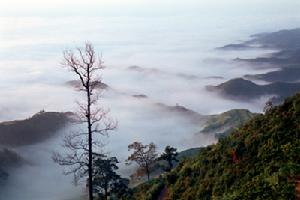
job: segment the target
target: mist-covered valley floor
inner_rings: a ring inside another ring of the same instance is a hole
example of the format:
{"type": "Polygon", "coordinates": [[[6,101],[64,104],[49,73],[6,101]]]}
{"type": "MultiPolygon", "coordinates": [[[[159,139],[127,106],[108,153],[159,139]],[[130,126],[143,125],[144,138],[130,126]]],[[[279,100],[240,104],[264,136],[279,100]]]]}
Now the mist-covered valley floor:
{"type": "MultiPolygon", "coordinates": [[[[40,9],[33,8],[32,13],[21,9],[18,14],[13,10],[3,10],[0,19],[0,72],[3,76],[0,80],[0,144],[3,149],[7,148],[18,156],[8,162],[6,169],[9,174],[7,181],[1,185],[0,200],[73,200],[80,199],[86,194],[85,181],[75,185],[72,176],[63,175],[63,168],[52,161],[51,156],[54,151],[65,151],[60,145],[64,136],[81,127],[67,121],[58,127],[55,120],[47,127],[41,123],[35,123],[36,127],[40,126],[44,129],[30,129],[26,134],[26,141],[19,135],[26,132],[16,125],[26,119],[30,121],[32,116],[42,117],[34,114],[42,110],[47,111],[39,114],[76,112],[76,101],[82,97],[74,87],[75,77],[60,65],[63,50],[75,47],[89,41],[95,45],[96,50],[102,53],[106,67],[101,78],[106,85],[99,105],[110,109],[110,116],[118,122],[118,128],[103,139],[106,145],[103,151],[118,158],[120,162],[119,173],[128,178],[134,171],[134,166],[126,166],[125,161],[129,154],[126,146],[135,141],[146,143],[155,142],[160,153],[167,145],[175,146],[179,151],[211,144],[218,140],[217,134],[237,125],[235,115],[224,114],[232,120],[217,129],[211,129],[209,123],[219,123],[218,117],[231,109],[244,109],[254,113],[261,113],[267,101],[275,95],[284,97],[286,88],[293,93],[299,89],[298,85],[262,89],[263,92],[253,94],[248,92],[264,86],[278,82],[291,83],[287,80],[279,80],[271,74],[275,71],[285,70],[295,64],[276,60],[283,57],[278,52],[288,52],[284,58],[289,59],[299,46],[267,46],[280,38],[290,38],[291,34],[300,34],[296,26],[300,21],[298,10],[291,8],[295,1],[284,4],[277,3],[271,8],[272,1],[260,2],[247,1],[243,4],[233,1],[227,4],[201,3],[192,0],[183,8],[183,1],[160,3],[155,1],[150,5],[158,7],[155,16],[148,9],[147,1],[137,4],[124,5],[124,10],[116,13],[116,4],[97,4],[93,7],[80,1],[70,7],[61,6],[47,14],[37,10],[48,10],[42,5],[37,4],[40,9]],[[252,41],[251,35],[263,32],[275,32],[274,41],[258,40],[252,41]],[[258,63],[254,61],[260,58],[274,58],[258,63]],[[275,34],[282,29],[292,30],[283,34],[275,34]],[[234,82],[235,78],[242,78],[239,83],[234,82]],[[10,130],[13,136],[6,136],[10,130]],[[204,10],[214,10],[210,14],[204,10]],[[79,9],[82,4],[88,7],[79,9]],[[206,128],[207,132],[200,132],[206,128]],[[232,8],[238,6],[239,10],[232,8]]],[[[295,42],[300,44],[300,39],[295,42]]]]}

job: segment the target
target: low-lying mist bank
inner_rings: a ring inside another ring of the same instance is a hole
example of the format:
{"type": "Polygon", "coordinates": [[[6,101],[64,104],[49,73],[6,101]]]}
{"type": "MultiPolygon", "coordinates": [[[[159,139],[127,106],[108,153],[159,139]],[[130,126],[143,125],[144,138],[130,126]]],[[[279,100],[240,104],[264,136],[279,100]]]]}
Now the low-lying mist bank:
{"type": "Polygon", "coordinates": [[[47,141],[36,144],[19,147],[13,149],[27,162],[21,166],[16,166],[7,171],[9,175],[7,179],[0,188],[0,199],[3,200],[7,199],[16,200],[20,199],[29,200],[37,199],[50,200],[57,199],[58,196],[60,200],[65,200],[78,199],[86,193],[82,186],[77,187],[73,184],[73,180],[72,176],[64,176],[62,173],[62,168],[53,162],[51,158],[53,151],[61,148],[59,145],[62,139],[62,135],[68,132],[68,130],[62,130],[56,133],[56,137],[47,140],[47,141]]]}
{"type": "MultiPolygon", "coordinates": [[[[180,151],[194,147],[206,146],[217,141],[214,133],[226,133],[225,127],[237,125],[232,115],[222,113],[232,109],[247,109],[253,112],[261,112],[270,95],[260,95],[250,101],[235,99],[227,99],[217,94],[206,90],[207,85],[217,85],[239,77],[257,78],[257,74],[271,73],[278,66],[258,67],[245,60],[275,53],[274,49],[258,48],[249,48],[242,51],[226,51],[214,50],[219,46],[248,37],[252,33],[269,31],[279,28],[290,28],[300,23],[300,17],[293,0],[286,1],[282,4],[270,0],[262,2],[246,0],[238,3],[234,0],[222,3],[215,1],[209,3],[202,1],[176,1],[176,9],[173,1],[154,1],[155,15],[146,2],[134,4],[122,3],[121,10],[117,0],[107,4],[99,1],[96,6],[87,1],[78,0],[67,6],[50,7],[42,5],[38,10],[34,1],[24,2],[27,6],[19,6],[10,3],[12,12],[7,13],[5,7],[1,7],[0,22],[1,27],[0,48],[0,93],[0,121],[22,120],[41,110],[63,112],[76,112],[77,106],[75,101],[82,98],[79,92],[72,89],[78,85],[72,74],[60,66],[63,50],[82,45],[87,40],[94,44],[97,51],[102,52],[106,68],[103,72],[103,80],[105,84],[98,87],[105,90],[99,106],[110,108],[112,118],[118,120],[119,128],[106,138],[102,138],[107,144],[103,150],[111,156],[117,156],[121,163],[119,172],[127,177],[135,170],[123,164],[128,155],[127,145],[135,141],[146,143],[153,142],[157,145],[160,153],[167,144],[173,146],[180,151]],[[215,116],[207,125],[209,115],[220,114],[215,116]],[[35,12],[30,13],[24,8],[29,8],[35,12]],[[202,133],[203,129],[209,132],[202,133]]],[[[18,127],[11,138],[0,123],[0,142],[5,148],[16,153],[24,163],[21,167],[16,166],[5,169],[9,175],[7,180],[0,190],[0,200],[79,200],[85,193],[85,181],[80,182],[78,186],[73,185],[73,176],[63,176],[63,168],[54,163],[51,158],[53,151],[65,152],[61,145],[63,136],[83,127],[73,126],[57,126],[57,121],[41,123],[34,121],[26,131],[24,126],[18,127]]],[[[264,77],[259,81],[269,81],[264,77]]],[[[246,110],[242,115],[249,116],[246,110]]],[[[13,123],[4,127],[13,127],[13,123]]]]}
{"type": "MultiPolygon", "coordinates": [[[[128,156],[127,145],[135,141],[139,141],[146,144],[152,142],[156,144],[160,153],[168,145],[176,147],[179,151],[211,144],[217,141],[216,135],[227,134],[228,131],[242,123],[235,123],[236,119],[245,121],[252,116],[248,111],[221,113],[234,108],[246,108],[259,113],[268,97],[258,97],[249,102],[224,99],[215,94],[206,91],[205,86],[214,83],[221,83],[229,78],[248,73],[251,68],[246,64],[242,70],[237,69],[241,66],[229,67],[229,63],[225,63],[233,72],[228,75],[216,69],[222,69],[220,62],[215,69],[219,72],[213,76],[208,73],[201,76],[192,73],[170,72],[143,67],[126,68],[116,67],[106,70],[105,87],[101,85],[98,89],[105,89],[101,106],[111,108],[111,118],[118,120],[119,128],[107,137],[100,137],[106,145],[102,151],[118,158],[120,162],[120,168],[119,173],[128,178],[135,170],[135,166],[129,167],[124,164],[128,156]],[[122,82],[114,81],[123,76],[122,82]],[[222,115],[208,115],[217,113],[222,115]]],[[[29,119],[12,122],[4,122],[0,125],[0,129],[3,125],[2,145],[10,147],[14,145],[14,150],[26,164],[19,167],[12,167],[7,170],[9,176],[1,190],[0,199],[18,200],[21,198],[25,200],[42,199],[48,200],[58,197],[62,200],[81,198],[86,193],[84,179],[76,187],[72,176],[63,176],[64,168],[55,164],[51,158],[53,152],[57,151],[62,153],[66,151],[60,145],[64,136],[84,127],[77,125],[64,126],[70,123],[65,118],[68,113],[55,113],[41,112],[29,119]],[[10,140],[6,138],[8,127],[14,136],[10,140]],[[21,143],[16,140],[20,139],[21,143]]],[[[72,110],[76,106],[70,102],[66,108],[65,103],[71,101],[70,96],[77,100],[83,98],[74,92],[69,86],[76,87],[77,82],[65,80],[52,86],[51,93],[35,93],[40,97],[44,98],[61,90],[61,96],[55,100],[58,104],[51,104],[54,98],[50,99],[48,108],[61,108],[65,111],[72,110]],[[65,95],[69,97],[64,99],[65,95]]],[[[40,92],[45,85],[36,85],[32,88],[40,88],[40,92]]],[[[36,106],[44,104],[40,100],[36,106]]]]}
{"type": "MultiPolygon", "coordinates": [[[[155,103],[148,99],[132,97],[126,95],[125,98],[131,98],[132,105],[130,106],[131,110],[129,111],[126,106],[119,109],[123,115],[121,121],[119,117],[119,125],[118,130],[110,134],[107,138],[100,137],[103,142],[107,144],[102,151],[118,158],[120,162],[120,168],[119,173],[128,178],[135,170],[135,166],[130,167],[125,165],[125,161],[130,153],[127,150],[127,145],[135,141],[140,141],[144,143],[154,142],[158,148],[158,152],[162,152],[166,145],[170,145],[175,147],[180,151],[194,147],[204,146],[214,143],[216,140],[214,133],[222,129],[222,125],[215,132],[205,133],[200,132],[203,128],[209,119],[216,119],[217,115],[210,116],[202,115],[183,106],[178,105],[170,106],[160,103],[155,103]]],[[[12,167],[7,171],[9,175],[7,180],[1,190],[1,194],[0,199],[8,199],[17,200],[21,198],[25,200],[40,199],[51,200],[54,196],[58,196],[63,200],[74,199],[82,196],[85,192],[85,182],[83,179],[76,187],[72,176],[63,176],[63,170],[64,168],[55,164],[51,158],[54,151],[65,152],[66,150],[60,146],[65,135],[70,134],[83,129],[83,125],[69,124],[52,133],[52,136],[45,138],[43,142],[35,139],[42,137],[34,133],[26,135],[32,140],[31,145],[19,145],[14,147],[14,151],[24,160],[24,165],[12,167]],[[56,187],[58,182],[61,187],[56,187]]],[[[44,126],[47,122],[49,118],[43,116],[53,113],[44,112],[34,115],[38,121],[44,121],[41,123],[36,123],[31,126],[25,126],[23,131],[31,130],[32,126],[38,129],[44,126]]],[[[19,127],[18,123],[25,123],[21,120],[13,123],[9,122],[1,122],[4,124],[19,127]]],[[[22,136],[23,132],[15,132],[16,139],[22,136]]],[[[236,125],[226,123],[223,128],[236,125]]]]}

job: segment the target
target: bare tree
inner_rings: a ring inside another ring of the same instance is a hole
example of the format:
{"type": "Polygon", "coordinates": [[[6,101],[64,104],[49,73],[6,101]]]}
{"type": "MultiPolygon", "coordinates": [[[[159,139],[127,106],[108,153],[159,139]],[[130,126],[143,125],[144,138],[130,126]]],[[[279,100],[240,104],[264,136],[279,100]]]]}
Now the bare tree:
{"type": "Polygon", "coordinates": [[[134,161],[135,162],[136,162],[143,171],[146,172],[148,180],[149,182],[150,178],[150,168],[152,164],[154,164],[158,156],[158,155],[156,152],[156,147],[154,143],[151,143],[147,145],[144,145],[140,142],[134,142],[128,146],[128,151],[133,150],[133,153],[129,156],[127,160],[127,164],[129,164],[134,161]]]}
{"type": "Polygon", "coordinates": [[[84,96],[84,100],[77,102],[79,109],[76,114],[78,122],[85,124],[87,128],[82,132],[77,132],[65,137],[63,141],[63,146],[68,151],[64,154],[56,153],[53,154],[53,160],[60,165],[66,166],[65,174],[74,174],[76,180],[85,176],[88,175],[89,200],[93,200],[93,156],[99,154],[93,150],[100,147],[104,144],[100,140],[95,138],[93,134],[99,134],[103,136],[107,136],[109,131],[114,130],[118,126],[116,122],[110,119],[107,115],[109,110],[103,108],[98,105],[103,89],[104,88],[98,86],[103,84],[99,72],[104,69],[102,58],[96,54],[91,43],[86,43],[84,48],[78,48],[74,51],[68,50],[63,53],[64,56],[63,65],[76,75],[80,83],[79,91],[83,92],[84,96]]]}

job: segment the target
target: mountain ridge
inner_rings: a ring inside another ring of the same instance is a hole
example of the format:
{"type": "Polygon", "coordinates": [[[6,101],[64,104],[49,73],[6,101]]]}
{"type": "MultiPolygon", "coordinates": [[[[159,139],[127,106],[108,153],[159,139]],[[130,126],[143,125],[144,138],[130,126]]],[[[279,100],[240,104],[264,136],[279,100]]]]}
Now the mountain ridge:
{"type": "Polygon", "coordinates": [[[0,145],[16,147],[17,146],[22,146],[27,145],[34,144],[38,142],[41,142],[55,135],[55,132],[59,130],[72,121],[73,113],[69,112],[62,113],[58,112],[50,112],[40,111],[31,117],[23,120],[19,120],[3,122],[0,123],[0,145]]]}

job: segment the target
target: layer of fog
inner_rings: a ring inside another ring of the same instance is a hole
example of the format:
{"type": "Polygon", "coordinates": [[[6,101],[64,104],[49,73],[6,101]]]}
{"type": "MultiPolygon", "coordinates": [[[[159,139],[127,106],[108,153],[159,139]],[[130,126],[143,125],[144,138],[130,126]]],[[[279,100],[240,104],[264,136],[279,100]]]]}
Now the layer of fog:
{"type": "MultiPolygon", "coordinates": [[[[140,141],[144,143],[154,142],[157,146],[160,153],[166,145],[171,145],[176,147],[180,150],[210,144],[216,141],[214,136],[194,135],[200,129],[201,121],[198,125],[190,119],[185,118],[180,115],[172,115],[165,111],[160,110],[153,102],[146,100],[136,99],[127,95],[123,95],[118,93],[114,93],[106,99],[111,103],[113,100],[114,109],[112,109],[111,118],[118,118],[119,123],[118,130],[111,133],[109,137],[101,137],[102,142],[106,143],[105,148],[101,150],[111,156],[116,156],[120,162],[120,173],[127,178],[133,172],[134,167],[125,166],[125,161],[129,153],[127,150],[127,145],[135,141],[140,141]]],[[[77,186],[73,185],[73,177],[61,175],[64,169],[51,161],[52,152],[58,151],[64,154],[65,150],[61,146],[63,136],[67,134],[71,134],[78,129],[79,131],[81,127],[70,127],[46,142],[35,145],[26,146],[14,149],[29,163],[22,167],[9,172],[10,174],[6,187],[1,188],[0,199],[9,199],[16,200],[21,198],[25,200],[41,199],[46,200],[57,199],[66,200],[78,198],[85,193],[85,185],[84,178],[77,186]]]]}
{"type": "Polygon", "coordinates": [[[51,159],[52,153],[60,149],[62,151],[60,144],[64,134],[65,135],[70,132],[67,130],[60,131],[59,136],[42,143],[23,147],[15,149],[26,162],[23,167],[13,169],[9,172],[9,176],[7,182],[0,190],[0,199],[3,200],[7,199],[16,200],[20,199],[29,200],[39,199],[48,200],[75,200],[79,199],[86,194],[84,187],[80,187],[75,186],[72,176],[62,176],[62,168],[58,167],[51,159]]]}
{"type": "MultiPolygon", "coordinates": [[[[159,102],[172,106],[179,104],[203,114],[215,114],[234,108],[246,108],[256,112],[260,112],[267,98],[266,96],[251,102],[239,102],[221,99],[218,95],[205,91],[205,85],[215,85],[230,79],[245,75],[265,72],[269,69],[254,69],[248,66],[230,61],[236,57],[249,58],[272,52],[268,50],[260,51],[256,50],[239,52],[220,52],[214,48],[248,39],[249,35],[259,32],[272,31],[285,28],[294,28],[300,21],[296,1],[269,1],[258,1],[231,1],[235,4],[214,1],[203,3],[191,0],[187,6],[169,1],[162,3],[155,1],[155,11],[148,8],[146,1],[136,6],[126,6],[119,8],[112,4],[108,7],[102,5],[98,7],[86,4],[81,7],[61,7],[49,13],[44,10],[35,10],[31,13],[18,7],[19,12],[3,10],[0,16],[0,106],[0,121],[26,118],[43,109],[57,111],[71,111],[75,109],[74,99],[79,98],[77,93],[65,85],[66,81],[74,79],[73,75],[59,65],[62,57],[61,52],[65,49],[80,45],[88,40],[95,44],[96,50],[102,51],[106,67],[102,78],[112,89],[105,93],[102,105],[110,108],[112,117],[119,121],[119,127],[107,140],[108,144],[106,150],[112,156],[117,156],[122,163],[128,155],[127,144],[137,140],[146,143],[154,141],[157,145],[160,152],[166,144],[174,146],[180,150],[209,144],[215,141],[213,136],[194,135],[201,127],[201,123],[196,124],[183,117],[160,112],[153,104],[159,102]],[[135,65],[148,69],[158,69],[157,73],[147,73],[128,70],[128,67],[135,65]],[[132,98],[136,94],[144,94],[150,97],[148,101],[132,98]],[[188,79],[189,75],[197,78],[188,79]],[[185,78],[177,74],[185,74],[185,78]],[[217,76],[222,78],[212,78],[217,76]]],[[[51,152],[58,148],[62,138],[59,137],[45,143],[18,149],[22,156],[32,161],[31,165],[18,169],[12,173],[5,191],[1,193],[0,199],[23,200],[51,199],[60,200],[75,199],[83,193],[84,183],[78,187],[72,186],[72,177],[62,176],[62,168],[51,162],[51,152]]],[[[123,167],[121,172],[128,175],[127,168],[123,167]]]]}

